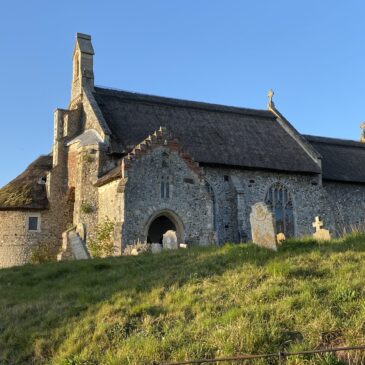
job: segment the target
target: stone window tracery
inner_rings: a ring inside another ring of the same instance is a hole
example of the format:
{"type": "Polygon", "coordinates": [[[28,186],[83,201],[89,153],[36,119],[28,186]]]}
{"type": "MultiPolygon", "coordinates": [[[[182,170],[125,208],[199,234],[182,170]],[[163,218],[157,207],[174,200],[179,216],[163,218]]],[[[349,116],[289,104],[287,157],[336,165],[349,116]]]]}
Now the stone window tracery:
{"type": "Polygon", "coordinates": [[[294,221],[293,202],[292,195],[285,185],[278,183],[274,183],[269,189],[266,195],[265,202],[272,211],[276,222],[277,233],[283,232],[286,237],[290,237],[294,236],[294,221]]]}

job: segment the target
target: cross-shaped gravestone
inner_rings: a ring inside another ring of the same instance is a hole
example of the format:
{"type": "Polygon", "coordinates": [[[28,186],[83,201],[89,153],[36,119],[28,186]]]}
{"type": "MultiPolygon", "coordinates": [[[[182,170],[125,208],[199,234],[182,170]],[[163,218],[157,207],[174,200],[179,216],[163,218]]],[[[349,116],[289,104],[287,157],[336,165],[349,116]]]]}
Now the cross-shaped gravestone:
{"type": "Polygon", "coordinates": [[[325,229],[322,228],[324,224],[320,219],[321,218],[317,216],[316,218],[315,216],[315,223],[314,221],[312,225],[316,230],[316,231],[313,235],[313,237],[317,240],[321,241],[326,240],[330,240],[331,238],[331,236],[329,230],[325,229]]]}
{"type": "Polygon", "coordinates": [[[317,233],[323,226],[323,223],[317,215],[315,218],[315,223],[314,221],[312,225],[316,230],[317,233]]]}

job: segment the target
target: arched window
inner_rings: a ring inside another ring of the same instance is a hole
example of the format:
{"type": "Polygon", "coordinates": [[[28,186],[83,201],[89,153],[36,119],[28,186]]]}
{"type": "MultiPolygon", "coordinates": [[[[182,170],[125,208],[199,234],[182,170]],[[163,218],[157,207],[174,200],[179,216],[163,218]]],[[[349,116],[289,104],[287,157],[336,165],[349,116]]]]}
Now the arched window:
{"type": "Polygon", "coordinates": [[[286,237],[290,237],[294,236],[294,223],[293,204],[292,195],[285,186],[279,183],[276,183],[271,186],[266,195],[265,202],[272,211],[275,217],[277,233],[283,232],[286,237]]]}

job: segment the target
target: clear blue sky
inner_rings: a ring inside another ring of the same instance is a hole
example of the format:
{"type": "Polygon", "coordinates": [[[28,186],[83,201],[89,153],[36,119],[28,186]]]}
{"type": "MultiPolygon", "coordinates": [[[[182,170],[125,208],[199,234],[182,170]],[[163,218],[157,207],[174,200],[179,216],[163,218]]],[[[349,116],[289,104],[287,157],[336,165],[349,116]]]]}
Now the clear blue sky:
{"type": "Polygon", "coordinates": [[[57,107],[66,108],[69,100],[71,76],[71,59],[76,31],[91,34],[96,54],[94,68],[96,84],[110,87],[166,96],[256,108],[266,108],[268,89],[274,88],[277,108],[303,133],[355,139],[359,139],[359,123],[365,119],[365,0],[336,1],[332,0],[219,0],[136,0],[124,1],[58,0],[11,0],[1,2],[0,13],[0,133],[0,186],[17,176],[34,158],[51,150],[53,127],[53,112],[57,107]]]}

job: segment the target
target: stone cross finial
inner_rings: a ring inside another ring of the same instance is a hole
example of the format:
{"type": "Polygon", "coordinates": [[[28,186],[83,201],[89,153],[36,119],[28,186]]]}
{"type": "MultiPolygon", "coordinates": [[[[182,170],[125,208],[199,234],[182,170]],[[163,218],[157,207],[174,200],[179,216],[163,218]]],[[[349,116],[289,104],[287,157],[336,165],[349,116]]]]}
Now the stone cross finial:
{"type": "Polygon", "coordinates": [[[360,124],[361,134],[360,138],[360,142],[363,142],[364,144],[365,140],[365,122],[364,122],[360,124]]]}
{"type": "Polygon", "coordinates": [[[321,231],[319,230],[323,227],[323,223],[320,219],[320,217],[316,216],[315,219],[315,223],[314,221],[312,225],[316,230],[316,232],[321,231]]]}
{"type": "Polygon", "coordinates": [[[271,88],[268,93],[268,109],[270,109],[273,105],[274,107],[273,99],[272,101],[274,94],[274,92],[271,88]]]}

